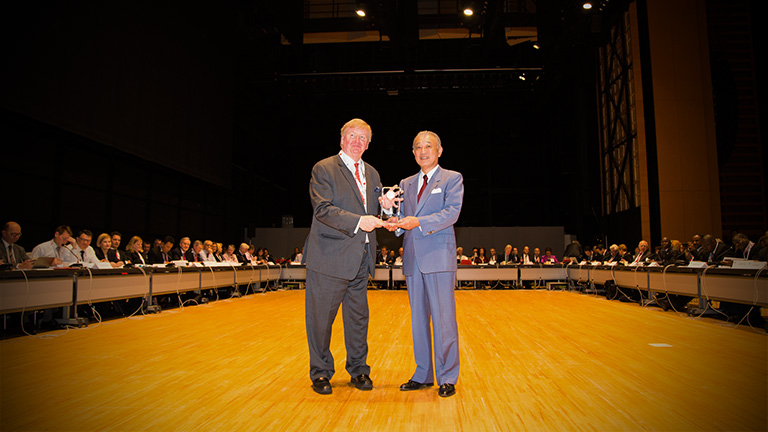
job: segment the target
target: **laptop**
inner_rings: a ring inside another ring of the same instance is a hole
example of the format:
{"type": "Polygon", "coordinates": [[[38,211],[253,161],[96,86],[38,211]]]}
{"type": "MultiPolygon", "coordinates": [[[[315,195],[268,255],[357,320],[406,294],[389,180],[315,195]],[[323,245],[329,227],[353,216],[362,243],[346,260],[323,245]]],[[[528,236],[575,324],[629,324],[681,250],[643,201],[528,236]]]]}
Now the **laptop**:
{"type": "Polygon", "coordinates": [[[47,268],[51,267],[52,263],[55,258],[53,257],[38,257],[33,264],[33,268],[47,268]]]}

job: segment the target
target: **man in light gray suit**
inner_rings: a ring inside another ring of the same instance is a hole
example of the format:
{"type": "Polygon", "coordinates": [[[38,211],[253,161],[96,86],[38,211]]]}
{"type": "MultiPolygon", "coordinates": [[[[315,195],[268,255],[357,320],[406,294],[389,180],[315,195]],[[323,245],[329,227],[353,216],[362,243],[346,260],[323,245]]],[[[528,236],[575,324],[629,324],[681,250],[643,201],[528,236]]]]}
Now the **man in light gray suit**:
{"type": "MultiPolygon", "coordinates": [[[[462,175],[458,172],[442,169],[437,163],[443,149],[438,135],[429,131],[421,131],[413,141],[414,158],[421,168],[419,173],[400,182],[402,192],[401,213],[405,216],[398,223],[386,226],[391,230],[395,227],[399,236],[405,229],[403,266],[410,302],[413,340],[416,369],[411,379],[400,387],[403,392],[433,386],[435,375],[439,386],[438,393],[442,398],[454,395],[459,373],[459,359],[458,334],[454,293],[457,266],[455,233],[453,226],[458,219],[461,210],[464,192],[462,175]],[[432,358],[432,338],[434,338],[434,368],[432,358]],[[432,324],[432,335],[430,335],[430,319],[432,324]]],[[[382,203],[383,207],[388,208],[388,203],[382,203]]]]}
{"type": "Polygon", "coordinates": [[[320,161],[313,168],[310,183],[310,197],[314,212],[310,232],[306,240],[304,258],[307,268],[305,303],[306,325],[310,357],[310,375],[313,390],[320,394],[332,394],[330,379],[335,371],[333,357],[329,348],[333,323],[341,303],[347,356],[346,369],[352,378],[350,384],[361,390],[371,390],[370,367],[367,363],[368,346],[367,337],[369,314],[367,298],[367,285],[369,277],[375,271],[376,235],[374,229],[383,225],[377,217],[381,184],[378,172],[370,165],[362,161],[361,156],[368,147],[372,134],[370,126],[361,119],[352,119],[341,128],[341,150],[338,154],[320,161]]]}

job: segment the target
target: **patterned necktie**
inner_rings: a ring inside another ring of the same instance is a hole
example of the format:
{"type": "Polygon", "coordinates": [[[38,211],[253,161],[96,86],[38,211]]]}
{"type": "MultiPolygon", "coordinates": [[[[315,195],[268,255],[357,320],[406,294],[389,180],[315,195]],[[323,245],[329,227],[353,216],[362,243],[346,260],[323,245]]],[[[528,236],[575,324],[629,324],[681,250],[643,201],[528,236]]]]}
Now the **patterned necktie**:
{"type": "Polygon", "coordinates": [[[10,264],[15,265],[16,263],[15,257],[13,253],[13,250],[12,245],[9,245],[8,248],[8,259],[10,264]]]}
{"type": "Polygon", "coordinates": [[[82,249],[80,252],[81,256],[81,260],[84,261],[84,252],[82,249]]]}
{"type": "Polygon", "coordinates": [[[428,178],[426,174],[424,174],[423,179],[423,183],[418,193],[417,198],[417,202],[419,202],[422,195],[422,194],[426,188],[428,182],[428,178]]]}
{"type": "Polygon", "coordinates": [[[360,176],[358,167],[359,163],[354,163],[355,169],[355,176],[356,180],[358,183],[358,188],[360,192],[361,198],[363,202],[364,207],[365,205],[365,198],[362,191],[361,187],[363,183],[360,176]]]}

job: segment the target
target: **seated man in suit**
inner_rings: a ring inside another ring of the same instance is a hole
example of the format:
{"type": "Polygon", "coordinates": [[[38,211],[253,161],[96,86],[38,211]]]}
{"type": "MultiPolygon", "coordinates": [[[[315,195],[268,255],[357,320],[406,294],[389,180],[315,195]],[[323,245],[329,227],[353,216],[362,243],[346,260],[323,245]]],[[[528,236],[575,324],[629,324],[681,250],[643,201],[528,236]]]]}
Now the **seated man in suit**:
{"type": "Polygon", "coordinates": [[[180,239],[179,246],[171,251],[171,260],[175,261],[180,260],[188,260],[187,256],[190,249],[191,241],[189,237],[184,237],[180,239]]]}
{"type": "Polygon", "coordinates": [[[237,258],[240,263],[251,263],[253,258],[253,257],[249,250],[249,245],[245,243],[241,243],[241,244],[237,252],[237,258]]]}
{"type": "Polygon", "coordinates": [[[203,247],[203,242],[199,240],[195,240],[193,244],[191,249],[188,249],[185,255],[186,260],[190,262],[202,262],[203,260],[201,254],[203,247]]]}
{"type": "Polygon", "coordinates": [[[488,260],[488,264],[491,265],[495,265],[499,263],[498,256],[497,252],[496,252],[495,248],[490,248],[489,251],[488,260]]]}
{"type": "Polygon", "coordinates": [[[758,260],[759,253],[761,248],[753,242],[743,233],[737,233],[733,235],[732,240],[734,249],[730,256],[736,258],[742,258],[748,260],[758,260]]]}
{"type": "Polygon", "coordinates": [[[722,262],[725,257],[732,253],[733,249],[725,244],[723,241],[710,234],[706,234],[702,239],[702,251],[699,256],[701,260],[713,264],[718,264],[722,262]]]}
{"type": "Polygon", "coordinates": [[[628,265],[644,265],[650,263],[652,259],[655,254],[650,251],[649,245],[647,241],[641,240],[638,244],[638,251],[636,256],[632,260],[628,259],[625,254],[624,260],[626,260],[628,265]]]}
{"type": "Polygon", "coordinates": [[[16,243],[22,234],[20,225],[12,220],[3,225],[2,230],[2,239],[3,247],[0,251],[0,261],[1,263],[10,265],[15,268],[24,269],[32,269],[34,262],[27,254],[24,248],[16,243]]]}
{"type": "Polygon", "coordinates": [[[171,260],[170,252],[174,246],[175,240],[172,236],[166,236],[162,242],[157,246],[151,249],[148,255],[148,257],[150,264],[164,264],[170,262],[171,260]]]}
{"type": "Polygon", "coordinates": [[[128,255],[124,250],[120,250],[122,235],[119,231],[114,231],[110,233],[112,248],[118,261],[125,262],[130,262],[128,255]]]}
{"type": "Polygon", "coordinates": [[[54,259],[51,266],[62,266],[77,262],[78,258],[74,253],[71,248],[75,243],[72,231],[70,227],[66,225],[62,225],[56,228],[53,239],[35,246],[30,255],[31,258],[49,257],[54,259]]]}
{"type": "Polygon", "coordinates": [[[79,231],[76,237],[76,245],[73,252],[78,256],[80,263],[86,264],[90,267],[98,263],[99,261],[91,244],[93,234],[90,230],[84,229],[79,231]]]}
{"type": "Polygon", "coordinates": [[[524,265],[529,265],[533,264],[533,255],[531,254],[529,246],[525,245],[527,246],[524,246],[523,251],[520,257],[520,263],[524,265]]]}

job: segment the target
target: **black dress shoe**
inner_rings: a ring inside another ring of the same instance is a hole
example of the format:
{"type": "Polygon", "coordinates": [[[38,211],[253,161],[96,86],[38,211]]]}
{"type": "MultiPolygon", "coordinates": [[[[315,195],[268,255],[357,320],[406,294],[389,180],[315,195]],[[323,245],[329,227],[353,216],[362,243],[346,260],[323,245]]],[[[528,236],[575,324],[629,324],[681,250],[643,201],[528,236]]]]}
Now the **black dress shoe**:
{"type": "Polygon", "coordinates": [[[401,391],[410,391],[417,390],[433,386],[435,384],[433,383],[421,383],[411,380],[408,381],[408,382],[401,385],[400,388],[401,391]]]}
{"type": "Polygon", "coordinates": [[[438,394],[441,397],[448,397],[452,396],[456,393],[454,385],[446,383],[447,384],[443,384],[439,387],[438,394]]]}
{"type": "Polygon", "coordinates": [[[369,376],[365,374],[362,374],[358,376],[351,379],[350,384],[357,388],[357,389],[367,391],[372,390],[373,386],[372,381],[369,376]]]}
{"type": "Polygon", "coordinates": [[[312,383],[312,388],[316,393],[325,395],[332,393],[332,389],[328,378],[322,377],[315,379],[312,383]]]}

